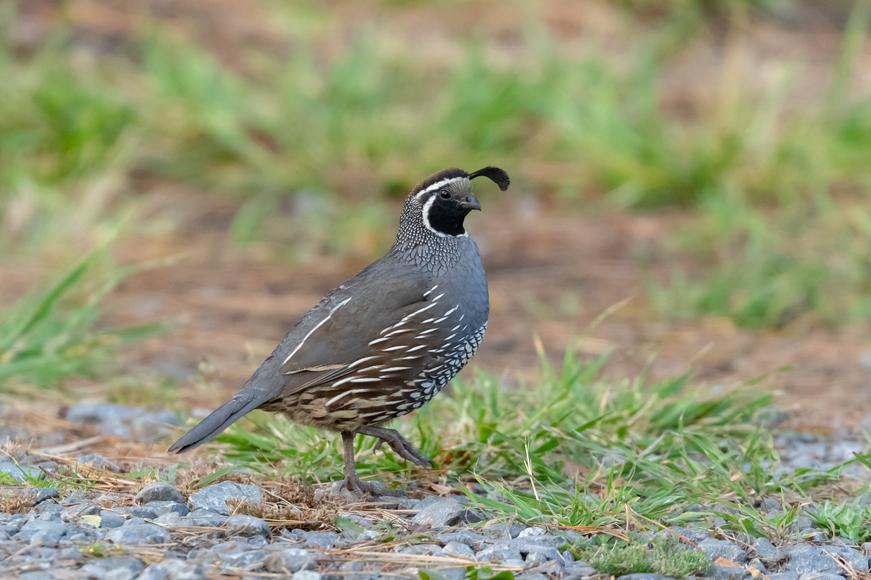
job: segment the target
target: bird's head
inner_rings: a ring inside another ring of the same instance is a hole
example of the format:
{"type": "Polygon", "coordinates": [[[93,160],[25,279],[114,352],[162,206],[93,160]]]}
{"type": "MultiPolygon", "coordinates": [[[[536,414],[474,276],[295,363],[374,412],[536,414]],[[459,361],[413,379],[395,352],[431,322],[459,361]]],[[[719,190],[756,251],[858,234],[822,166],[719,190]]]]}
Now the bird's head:
{"type": "Polygon", "coordinates": [[[503,170],[497,167],[488,166],[470,173],[456,168],[445,169],[429,177],[416,186],[409,195],[406,205],[406,212],[420,212],[424,227],[439,236],[462,236],[466,234],[463,224],[465,217],[470,211],[482,209],[480,203],[472,190],[472,180],[478,177],[485,177],[496,183],[501,190],[507,190],[510,183],[509,175],[503,170]]]}

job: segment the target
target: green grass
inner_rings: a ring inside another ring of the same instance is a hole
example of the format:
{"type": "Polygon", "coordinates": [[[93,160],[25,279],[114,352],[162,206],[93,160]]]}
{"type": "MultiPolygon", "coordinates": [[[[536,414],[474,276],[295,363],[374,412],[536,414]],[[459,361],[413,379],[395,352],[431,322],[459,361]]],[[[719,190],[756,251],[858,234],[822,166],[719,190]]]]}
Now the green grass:
{"type": "Polygon", "coordinates": [[[629,542],[617,542],[610,539],[598,546],[574,550],[575,557],[587,562],[599,572],[615,576],[637,573],[654,573],[679,578],[705,575],[710,571],[712,564],[705,554],[681,544],[676,537],[659,535],[646,542],[640,539],[634,539],[629,542]]]}
{"type": "Polygon", "coordinates": [[[111,368],[115,353],[124,344],[155,332],[156,325],[118,328],[101,328],[99,324],[102,302],[106,295],[129,273],[130,269],[100,269],[102,250],[97,250],[85,257],[46,289],[34,292],[0,314],[0,391],[15,391],[21,388],[62,388],[64,379],[73,377],[94,376],[111,368]]]}
{"type": "MultiPolygon", "coordinates": [[[[568,355],[561,369],[544,368],[540,379],[525,388],[509,388],[493,377],[482,375],[470,382],[455,384],[452,394],[440,397],[399,428],[435,460],[440,475],[453,482],[477,482],[485,493],[469,493],[470,500],[493,515],[546,525],[593,526],[605,529],[649,530],[664,525],[700,523],[714,517],[724,517],[726,529],[775,537],[788,527],[787,517],[777,522],[753,507],[761,497],[782,497],[787,510],[817,489],[839,480],[839,470],[795,469],[780,473],[776,451],[763,422],[771,399],[750,386],[720,392],[698,387],[684,377],[651,384],[642,379],[613,383],[599,378],[600,363],[583,363],[568,355]]],[[[261,414],[219,436],[224,457],[233,464],[255,470],[320,481],[341,478],[341,462],[336,437],[289,423],[280,417],[261,414]]],[[[376,475],[401,485],[414,475],[409,467],[390,453],[372,453],[373,440],[358,437],[358,471],[365,476],[376,475]]]]}
{"type": "Polygon", "coordinates": [[[811,516],[819,527],[830,532],[834,536],[840,536],[858,544],[871,540],[871,506],[868,502],[866,497],[860,497],[839,503],[832,503],[827,501],[809,512],[811,516]]]}

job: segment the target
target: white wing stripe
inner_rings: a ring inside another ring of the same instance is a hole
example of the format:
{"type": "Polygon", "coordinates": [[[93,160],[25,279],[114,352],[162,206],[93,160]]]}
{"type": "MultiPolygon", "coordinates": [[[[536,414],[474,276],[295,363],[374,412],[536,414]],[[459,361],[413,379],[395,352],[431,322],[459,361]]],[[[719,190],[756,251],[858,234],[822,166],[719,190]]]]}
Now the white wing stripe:
{"type": "Polygon", "coordinates": [[[312,328],[303,338],[300,342],[287,357],[282,364],[282,366],[286,365],[290,360],[301,348],[309,337],[319,328],[328,321],[335,312],[346,304],[352,299],[349,297],[330,310],[327,316],[312,328]]]}

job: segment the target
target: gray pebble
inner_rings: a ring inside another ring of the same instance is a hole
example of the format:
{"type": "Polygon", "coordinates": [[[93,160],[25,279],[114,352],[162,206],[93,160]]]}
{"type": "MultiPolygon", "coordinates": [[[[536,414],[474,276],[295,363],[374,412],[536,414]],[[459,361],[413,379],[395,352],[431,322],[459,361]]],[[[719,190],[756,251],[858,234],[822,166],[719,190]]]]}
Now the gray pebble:
{"type": "Polygon", "coordinates": [[[27,522],[22,526],[16,535],[16,539],[29,541],[37,532],[50,531],[59,534],[61,537],[66,531],[66,526],[59,522],[35,519],[27,522]]]}
{"type": "Polygon", "coordinates": [[[245,536],[270,536],[270,528],[264,520],[253,516],[245,515],[232,515],[223,523],[230,533],[234,535],[245,536]]]}
{"type": "Polygon", "coordinates": [[[799,580],[843,580],[844,576],[840,574],[832,573],[827,573],[814,573],[802,574],[799,578],[799,580]]]}
{"type": "Polygon", "coordinates": [[[189,514],[190,511],[186,504],[182,502],[160,500],[162,501],[152,501],[145,504],[142,508],[150,510],[159,516],[169,512],[174,512],[183,516],[189,514]]]}
{"type": "Polygon", "coordinates": [[[130,557],[108,557],[110,558],[94,559],[89,561],[79,572],[81,577],[90,578],[96,578],[110,580],[117,580],[130,579],[136,577],[145,567],[143,563],[136,558],[130,557]]]}
{"type": "Polygon", "coordinates": [[[449,541],[442,549],[443,553],[450,556],[472,559],[475,554],[471,547],[467,544],[456,541],[449,541]]]}
{"type": "Polygon", "coordinates": [[[269,572],[279,574],[294,573],[296,575],[299,571],[308,569],[314,567],[315,561],[315,556],[310,552],[305,550],[294,548],[284,548],[282,549],[273,551],[265,558],[264,563],[265,569],[269,572]]]}
{"type": "Polygon", "coordinates": [[[405,554],[420,555],[438,555],[442,553],[442,548],[436,544],[423,543],[419,544],[416,544],[404,546],[399,546],[396,548],[396,552],[405,554]]]}
{"type": "Polygon", "coordinates": [[[226,502],[243,503],[258,506],[262,504],[262,491],[257,486],[225,481],[199,490],[190,497],[190,506],[195,509],[208,509],[222,514],[229,515],[231,509],[235,509],[235,506],[229,506],[226,502]]]}
{"type": "Polygon", "coordinates": [[[303,543],[304,547],[322,550],[332,549],[340,544],[340,539],[338,534],[334,532],[330,532],[310,531],[312,532],[297,531],[300,532],[297,536],[303,543]]]}
{"type": "Polygon", "coordinates": [[[781,551],[766,538],[757,538],[753,540],[752,547],[758,558],[764,562],[769,563],[773,563],[782,559],[781,551]]]}
{"type": "Polygon", "coordinates": [[[201,566],[188,560],[169,558],[150,566],[139,576],[139,580],[205,580],[206,577],[201,566]]]}
{"type": "Polygon", "coordinates": [[[522,556],[517,548],[505,542],[502,542],[489,546],[476,553],[476,560],[505,563],[508,561],[523,562],[522,556]]]}
{"type": "Polygon", "coordinates": [[[17,481],[22,482],[31,479],[38,479],[42,477],[41,471],[33,467],[20,464],[10,460],[2,460],[0,463],[0,472],[8,476],[17,481]]]}
{"type": "Polygon", "coordinates": [[[738,563],[742,563],[746,561],[746,553],[736,544],[726,540],[720,540],[709,538],[698,543],[698,549],[705,553],[713,562],[721,557],[738,563]]]}
{"type": "Polygon", "coordinates": [[[486,540],[485,536],[479,533],[469,530],[456,530],[458,531],[440,533],[435,536],[435,539],[445,544],[452,542],[457,542],[465,544],[474,548],[480,548],[481,544],[486,540]]]}
{"type": "Polygon", "coordinates": [[[163,528],[154,524],[142,523],[143,524],[126,525],[112,530],[108,535],[107,538],[116,544],[123,545],[135,545],[158,544],[168,543],[171,539],[170,534],[163,528]]]}
{"type": "Polygon", "coordinates": [[[440,529],[457,523],[466,509],[464,505],[454,498],[445,498],[428,505],[419,511],[412,519],[412,523],[416,528],[435,529],[440,529]]]}
{"type": "Polygon", "coordinates": [[[211,510],[195,510],[179,520],[185,524],[183,525],[201,527],[220,527],[227,520],[227,516],[211,510]]]}
{"type": "Polygon", "coordinates": [[[98,505],[86,503],[79,503],[66,508],[61,512],[61,520],[65,522],[70,522],[75,523],[79,521],[82,516],[89,515],[96,515],[100,513],[101,509],[98,505]]]}
{"type": "Polygon", "coordinates": [[[304,570],[294,574],[293,579],[296,580],[322,580],[322,575],[316,572],[309,570],[304,570]]]}
{"type": "Polygon", "coordinates": [[[138,492],[134,498],[135,503],[141,505],[148,504],[152,502],[168,502],[185,503],[185,498],[177,488],[166,482],[155,482],[145,486],[138,492]]]}
{"type": "Polygon", "coordinates": [[[99,514],[101,519],[100,524],[100,528],[116,528],[124,525],[125,521],[124,517],[110,510],[101,510],[99,514]]]}
{"type": "Polygon", "coordinates": [[[66,531],[62,526],[60,529],[54,528],[41,530],[34,533],[30,538],[30,546],[54,547],[58,546],[62,537],[65,535],[66,531]]]}
{"type": "Polygon", "coordinates": [[[834,558],[839,557],[858,572],[867,572],[869,567],[868,558],[848,547],[830,545],[821,547],[807,544],[797,544],[784,549],[789,559],[785,570],[799,574],[830,572],[839,573],[841,569],[834,558]]]}
{"type": "Polygon", "coordinates": [[[777,573],[772,573],[767,575],[768,580],[799,580],[798,574],[791,572],[781,572],[777,573]]]}

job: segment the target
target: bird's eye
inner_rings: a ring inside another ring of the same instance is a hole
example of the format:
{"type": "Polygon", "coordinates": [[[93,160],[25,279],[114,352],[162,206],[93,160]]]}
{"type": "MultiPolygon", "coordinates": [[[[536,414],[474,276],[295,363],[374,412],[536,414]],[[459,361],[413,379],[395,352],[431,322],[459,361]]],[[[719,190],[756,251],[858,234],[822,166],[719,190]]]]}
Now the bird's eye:
{"type": "Polygon", "coordinates": [[[446,190],[441,190],[439,193],[439,197],[443,199],[448,199],[451,197],[449,192],[446,190]]]}

